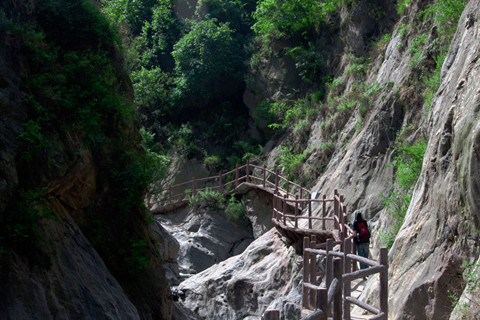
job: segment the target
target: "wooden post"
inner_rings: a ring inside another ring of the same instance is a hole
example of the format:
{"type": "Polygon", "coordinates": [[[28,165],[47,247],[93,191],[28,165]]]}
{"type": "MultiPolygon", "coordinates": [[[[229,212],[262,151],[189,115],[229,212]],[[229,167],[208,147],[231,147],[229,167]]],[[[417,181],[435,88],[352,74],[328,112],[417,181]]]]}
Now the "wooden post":
{"type": "MultiPolygon", "coordinates": [[[[309,264],[310,262],[309,253],[305,252],[305,249],[310,248],[310,241],[309,237],[304,237],[303,242],[303,246],[304,250],[303,255],[303,284],[309,283],[309,278],[310,280],[309,273],[310,269],[309,264]]],[[[306,286],[302,285],[302,307],[304,308],[308,308],[309,298],[309,290],[306,286]]]]}
{"type": "MultiPolygon", "coordinates": [[[[352,254],[356,255],[357,254],[356,245],[354,240],[352,237],[352,254]]],[[[352,272],[356,271],[357,269],[357,263],[356,261],[352,261],[352,272]]]]}
{"type": "Polygon", "coordinates": [[[284,196],[282,209],[283,217],[283,222],[285,226],[287,226],[286,224],[286,220],[287,204],[287,197],[285,194],[284,196]]]}
{"type": "Polygon", "coordinates": [[[322,230],[326,230],[326,195],[323,195],[322,212],[322,230]]]}
{"type": "Polygon", "coordinates": [[[310,200],[308,203],[308,221],[309,229],[312,229],[312,203],[310,200]]]}
{"type": "MultiPolygon", "coordinates": [[[[342,291],[341,289],[334,295],[333,306],[333,319],[336,320],[341,320],[342,318],[342,291]]],[[[342,258],[335,258],[333,261],[333,266],[334,278],[338,280],[339,289],[340,288],[342,288],[342,274],[343,268],[342,264],[343,260],[342,258]]]]}
{"type": "Polygon", "coordinates": [[[344,197],[345,196],[341,195],[340,198],[338,214],[338,219],[340,226],[340,235],[339,233],[341,244],[341,249],[340,249],[343,253],[344,249],[344,243],[346,232],[346,227],[344,222],[343,213],[344,207],[343,209],[344,197]]]}
{"type": "Polygon", "coordinates": [[[192,181],[192,196],[195,196],[196,194],[196,178],[194,177],[192,181]]]}
{"type": "MultiPolygon", "coordinates": [[[[304,188],[300,187],[300,199],[303,199],[303,189],[304,188]]],[[[301,205],[301,211],[303,211],[304,207],[304,203],[302,200],[301,205]]]]}
{"type": "Polygon", "coordinates": [[[381,247],[380,252],[379,263],[384,266],[386,266],[384,270],[380,272],[380,288],[379,292],[380,298],[380,311],[386,315],[384,319],[388,319],[388,249],[385,247],[381,247]]]}
{"type": "Polygon", "coordinates": [[[272,218],[276,220],[277,218],[277,214],[275,213],[275,209],[277,209],[277,196],[274,192],[272,202],[273,211],[272,212],[272,218]]]}
{"type": "Polygon", "coordinates": [[[326,317],[326,313],[328,297],[328,288],[318,288],[316,294],[317,299],[316,300],[316,309],[320,309],[324,311],[324,315],[325,315],[324,319],[328,319],[326,317]]]}
{"type": "Polygon", "coordinates": [[[266,166],[264,163],[263,168],[263,187],[266,187],[266,166]]]}
{"type": "MultiPolygon", "coordinates": [[[[316,254],[310,254],[310,261],[309,265],[310,269],[309,274],[310,275],[309,282],[310,283],[314,285],[317,285],[317,280],[316,267],[317,269],[316,260],[316,254]]],[[[310,307],[314,308],[316,304],[316,295],[315,297],[316,290],[310,290],[310,296],[309,303],[310,307]]],[[[314,249],[316,249],[316,236],[312,236],[311,238],[310,247],[314,249]]]]}
{"type": "Polygon", "coordinates": [[[332,262],[333,260],[333,256],[329,254],[330,253],[328,252],[333,250],[333,240],[331,239],[327,239],[326,244],[327,257],[326,266],[326,287],[329,288],[333,278],[333,272],[332,268],[333,266],[332,262]]]}
{"type": "Polygon", "coordinates": [[[334,229],[337,230],[339,229],[339,226],[337,220],[336,221],[335,217],[338,217],[338,206],[337,197],[338,193],[337,190],[334,190],[334,216],[333,214],[334,220],[334,229]]]}
{"type": "Polygon", "coordinates": [[[247,160],[246,167],[246,182],[248,183],[250,182],[249,175],[249,169],[250,171],[249,164],[250,160],[247,160]]]}
{"type": "MultiPolygon", "coordinates": [[[[351,253],[351,242],[350,238],[345,240],[344,249],[344,267],[343,274],[347,274],[351,272],[351,259],[346,256],[351,253]]],[[[343,319],[345,320],[349,320],[351,319],[350,312],[350,302],[345,299],[344,298],[343,305],[343,319]]],[[[351,295],[351,282],[346,280],[343,284],[343,293],[344,297],[347,297],[351,295]]]]}
{"type": "Polygon", "coordinates": [[[278,192],[279,176],[279,170],[277,166],[275,173],[275,192],[278,192]]]}
{"type": "Polygon", "coordinates": [[[298,212],[298,195],[296,195],[295,204],[295,228],[298,228],[298,216],[297,218],[298,212]]]}
{"type": "Polygon", "coordinates": [[[287,199],[289,196],[290,182],[287,178],[286,183],[288,184],[286,185],[287,199]]]}
{"type": "Polygon", "coordinates": [[[222,194],[224,191],[222,180],[222,174],[220,170],[219,175],[219,189],[222,194]]]}
{"type": "Polygon", "coordinates": [[[280,311],[275,309],[269,309],[271,310],[266,310],[264,314],[264,320],[279,320],[280,318],[280,311]]]}
{"type": "Polygon", "coordinates": [[[238,164],[236,164],[235,175],[235,188],[239,187],[238,186],[239,180],[238,182],[239,178],[239,168],[238,164]]]}

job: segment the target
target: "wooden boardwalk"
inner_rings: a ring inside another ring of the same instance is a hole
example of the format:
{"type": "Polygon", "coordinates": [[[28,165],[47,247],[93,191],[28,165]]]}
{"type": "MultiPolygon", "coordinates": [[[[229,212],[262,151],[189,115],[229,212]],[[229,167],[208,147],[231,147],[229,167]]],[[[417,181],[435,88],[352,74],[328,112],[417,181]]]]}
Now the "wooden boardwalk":
{"type": "MultiPolygon", "coordinates": [[[[196,179],[169,187],[161,200],[147,203],[153,214],[168,213],[188,204],[187,198],[207,189],[229,194],[242,190],[255,188],[272,195],[272,222],[294,240],[303,240],[303,280],[302,307],[304,311],[303,320],[313,320],[388,319],[388,269],[387,248],[381,248],[379,262],[356,255],[353,231],[348,225],[347,209],[344,203],[344,198],[335,190],[333,197],[328,199],[325,194],[319,199],[309,190],[281,176],[278,170],[274,171],[248,162],[242,166],[237,166],[234,170],[211,177],[196,179]],[[361,279],[378,273],[380,275],[379,288],[380,297],[377,308],[359,300],[358,288],[361,284],[361,279]],[[351,305],[356,305],[374,315],[366,318],[358,314],[351,315],[351,305]],[[325,256],[323,272],[319,272],[317,256],[325,256]],[[355,269],[358,261],[370,266],[366,269],[360,270],[355,269]],[[313,214],[314,209],[317,213],[313,214]]],[[[279,310],[266,310],[263,318],[267,320],[279,320],[279,310]]]]}

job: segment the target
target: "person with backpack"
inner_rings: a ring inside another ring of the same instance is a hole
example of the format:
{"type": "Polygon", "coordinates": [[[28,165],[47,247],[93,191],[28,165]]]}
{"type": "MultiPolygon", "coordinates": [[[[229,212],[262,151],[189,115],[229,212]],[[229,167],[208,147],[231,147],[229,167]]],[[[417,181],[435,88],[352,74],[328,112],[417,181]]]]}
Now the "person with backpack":
{"type": "MultiPolygon", "coordinates": [[[[363,219],[362,214],[360,210],[356,210],[354,213],[354,221],[353,225],[355,244],[356,244],[357,254],[365,258],[369,258],[369,245],[370,233],[367,222],[363,219]]],[[[367,265],[360,262],[360,269],[364,269],[368,267],[367,265]]]]}

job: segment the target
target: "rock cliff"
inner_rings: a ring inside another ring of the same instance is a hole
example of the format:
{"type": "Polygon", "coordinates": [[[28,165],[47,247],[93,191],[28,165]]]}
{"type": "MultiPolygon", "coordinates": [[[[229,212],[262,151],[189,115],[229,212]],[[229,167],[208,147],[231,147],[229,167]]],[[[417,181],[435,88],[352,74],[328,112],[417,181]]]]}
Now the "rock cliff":
{"type": "MultiPolygon", "coordinates": [[[[349,112],[331,113],[325,105],[311,125],[305,144],[308,151],[302,170],[305,176],[316,177],[312,189],[319,194],[332,194],[335,188],[345,195],[349,213],[361,208],[370,222],[375,234],[371,248],[374,259],[381,244],[380,230],[391,223],[380,197],[391,190],[395,172],[392,164],[396,158],[395,143],[400,135],[410,144],[419,139],[428,141],[420,177],[414,189],[413,196],[402,226],[389,253],[390,268],[389,319],[459,319],[465,314],[458,305],[454,312],[451,295],[460,296],[466,287],[463,261],[474,263],[479,257],[478,168],[478,113],[480,94],[478,83],[479,73],[479,0],[470,0],[461,15],[452,42],[447,45],[448,52],[439,76],[439,86],[431,101],[424,94],[426,74],[431,75],[439,58],[438,42],[442,40],[442,21],[422,18],[433,1],[409,1],[400,17],[390,1],[356,1],[343,8],[339,16],[332,19],[340,28],[331,27],[331,32],[336,32],[326,46],[337,63],[330,69],[341,85],[331,88],[332,99],[354,97],[358,104],[349,112]],[[361,55],[370,55],[363,74],[352,71],[361,55]],[[375,47],[369,44],[369,39],[384,36],[388,41],[375,47]],[[333,142],[334,147],[329,152],[325,152],[324,144],[333,142]],[[373,26],[371,21],[384,21],[373,26]],[[367,85],[360,86],[359,81],[367,85]]],[[[185,303],[206,318],[216,314],[206,297],[211,296],[221,307],[219,312],[233,319],[258,316],[258,306],[251,307],[252,313],[248,313],[228,300],[229,288],[219,282],[226,265],[240,262],[259,240],[255,240],[242,256],[232,258],[201,273],[180,285],[185,291],[185,303]],[[209,290],[226,297],[221,301],[208,294],[209,290]]],[[[294,67],[287,58],[277,57],[270,62],[264,61],[254,75],[252,84],[244,95],[245,103],[253,111],[263,98],[278,99],[290,92],[285,87],[296,78],[294,67]]],[[[265,150],[269,151],[266,161],[271,168],[279,163],[281,146],[302,143],[297,135],[288,132],[281,137],[274,137],[265,150]]],[[[367,286],[364,296],[373,301],[378,293],[374,292],[373,280],[367,286]]],[[[469,301],[479,293],[469,289],[463,295],[460,301],[469,301]]],[[[470,315],[478,314],[478,305],[468,304],[470,315]]],[[[242,269],[242,274],[250,272],[252,277],[256,270],[253,266],[250,271],[242,269]]],[[[303,88],[297,86],[295,92],[303,88]]]]}
{"type": "Polygon", "coordinates": [[[148,182],[142,172],[144,155],[138,146],[140,140],[132,114],[132,91],[113,32],[92,1],[54,1],[28,2],[15,0],[0,2],[0,273],[2,290],[0,294],[0,319],[170,319],[173,307],[156,242],[151,237],[143,207],[143,194],[148,182]]]}

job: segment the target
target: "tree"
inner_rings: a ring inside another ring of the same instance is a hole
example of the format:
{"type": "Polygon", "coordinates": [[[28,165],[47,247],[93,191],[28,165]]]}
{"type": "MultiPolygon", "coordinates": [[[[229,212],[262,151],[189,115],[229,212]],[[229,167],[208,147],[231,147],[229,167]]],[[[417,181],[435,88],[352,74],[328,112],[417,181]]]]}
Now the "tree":
{"type": "Polygon", "coordinates": [[[195,22],[192,26],[190,31],[175,45],[172,54],[175,60],[175,69],[178,74],[176,81],[177,89],[177,95],[181,100],[186,99],[195,106],[205,104],[212,99],[228,96],[238,87],[242,68],[241,49],[231,36],[233,32],[226,23],[217,23],[216,18],[203,21],[195,22]],[[198,97],[202,98],[199,102],[198,97]]]}

